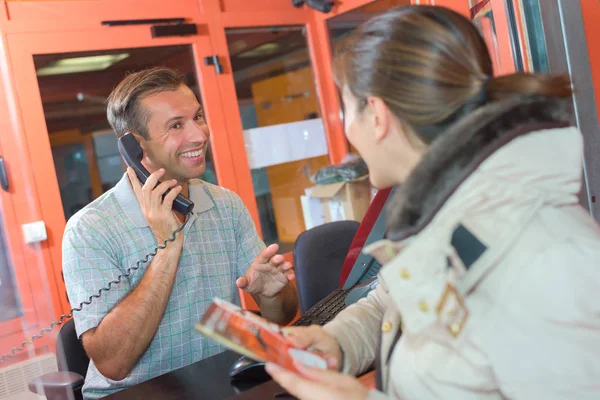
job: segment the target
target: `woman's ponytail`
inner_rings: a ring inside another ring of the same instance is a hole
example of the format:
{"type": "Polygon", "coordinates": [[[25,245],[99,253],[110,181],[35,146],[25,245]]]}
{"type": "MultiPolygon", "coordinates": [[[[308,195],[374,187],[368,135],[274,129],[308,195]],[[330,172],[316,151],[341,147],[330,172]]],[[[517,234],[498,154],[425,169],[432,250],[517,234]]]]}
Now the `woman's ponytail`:
{"type": "Polygon", "coordinates": [[[567,75],[530,74],[528,73],[516,73],[492,78],[487,81],[485,85],[485,91],[489,100],[492,101],[502,100],[517,95],[524,95],[528,96],[533,95],[560,97],[570,97],[572,93],[571,81],[567,75]]]}

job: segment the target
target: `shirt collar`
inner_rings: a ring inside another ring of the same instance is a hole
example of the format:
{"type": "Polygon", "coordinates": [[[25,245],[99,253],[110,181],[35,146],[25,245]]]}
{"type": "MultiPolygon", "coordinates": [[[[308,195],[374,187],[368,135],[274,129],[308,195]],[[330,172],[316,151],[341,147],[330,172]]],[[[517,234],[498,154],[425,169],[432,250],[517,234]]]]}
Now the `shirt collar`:
{"type": "MultiPolygon", "coordinates": [[[[142,213],[141,208],[130,183],[126,172],[113,189],[113,193],[127,218],[129,218],[133,225],[139,228],[147,227],[148,223],[142,213]]],[[[202,180],[196,179],[191,179],[189,183],[190,200],[194,203],[193,213],[198,214],[209,210],[214,207],[214,202],[209,194],[206,185],[202,180]]]]}
{"type": "Polygon", "coordinates": [[[189,186],[190,199],[194,204],[193,212],[196,214],[199,214],[209,210],[215,206],[213,200],[208,191],[208,188],[206,183],[199,179],[192,179],[188,182],[189,186]]]}

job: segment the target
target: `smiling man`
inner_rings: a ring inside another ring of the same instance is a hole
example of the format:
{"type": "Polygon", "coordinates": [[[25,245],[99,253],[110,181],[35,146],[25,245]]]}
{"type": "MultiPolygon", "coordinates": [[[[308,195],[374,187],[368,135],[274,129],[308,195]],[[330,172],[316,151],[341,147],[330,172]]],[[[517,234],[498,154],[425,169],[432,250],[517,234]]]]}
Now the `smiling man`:
{"type": "Polygon", "coordinates": [[[214,296],[239,303],[238,287],[251,293],[259,305],[263,316],[277,323],[288,323],[297,311],[297,293],[290,281],[294,277],[289,263],[283,261],[276,245],[266,248],[258,236],[254,223],[239,196],[225,189],[199,180],[206,168],[205,156],[210,135],[200,104],[181,76],[171,69],[154,68],[129,75],[117,86],[109,97],[107,111],[108,119],[117,136],[132,132],[144,152],[142,163],[151,174],[145,183],[141,183],[130,168],[116,186],[88,205],[69,220],[63,239],[63,270],[70,303],[74,308],[131,268],[169,238],[175,237],[150,260],[74,315],[77,333],[91,360],[83,390],[84,398],[98,398],[221,352],[223,348],[193,330],[214,296]],[[194,202],[194,209],[182,231],[174,235],[184,222],[184,217],[172,211],[172,203],[178,193],[194,202]]]}

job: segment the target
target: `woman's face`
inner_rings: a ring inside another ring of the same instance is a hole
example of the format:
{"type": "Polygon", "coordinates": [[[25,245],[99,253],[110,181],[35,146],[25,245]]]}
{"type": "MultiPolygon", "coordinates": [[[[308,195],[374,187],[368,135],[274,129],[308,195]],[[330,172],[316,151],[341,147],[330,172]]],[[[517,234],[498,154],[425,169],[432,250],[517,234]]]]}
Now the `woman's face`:
{"type": "Polygon", "coordinates": [[[356,148],[368,166],[369,170],[371,183],[378,188],[386,188],[402,183],[418,163],[425,149],[418,150],[409,142],[402,125],[380,98],[376,97],[370,97],[363,104],[352,94],[347,85],[343,85],[342,98],[344,110],[344,127],[346,135],[351,144],[356,148]]]}

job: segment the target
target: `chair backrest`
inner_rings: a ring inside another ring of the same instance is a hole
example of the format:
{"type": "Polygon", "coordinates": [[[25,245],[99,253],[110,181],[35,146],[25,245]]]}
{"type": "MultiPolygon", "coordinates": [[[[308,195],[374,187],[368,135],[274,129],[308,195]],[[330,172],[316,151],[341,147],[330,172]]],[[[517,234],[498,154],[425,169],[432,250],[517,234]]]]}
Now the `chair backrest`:
{"type": "Polygon", "coordinates": [[[57,348],[56,350],[58,367],[59,371],[67,371],[74,372],[85,378],[90,361],[85,351],[81,342],[77,336],[75,328],[74,320],[71,319],[64,323],[59,332],[57,340],[57,348]]]}
{"type": "Polygon", "coordinates": [[[300,234],[295,242],[293,255],[294,259],[294,270],[296,277],[296,283],[300,304],[300,312],[303,313],[336,289],[340,287],[339,282],[340,273],[349,249],[360,224],[355,221],[338,221],[317,226],[300,234]]]}

